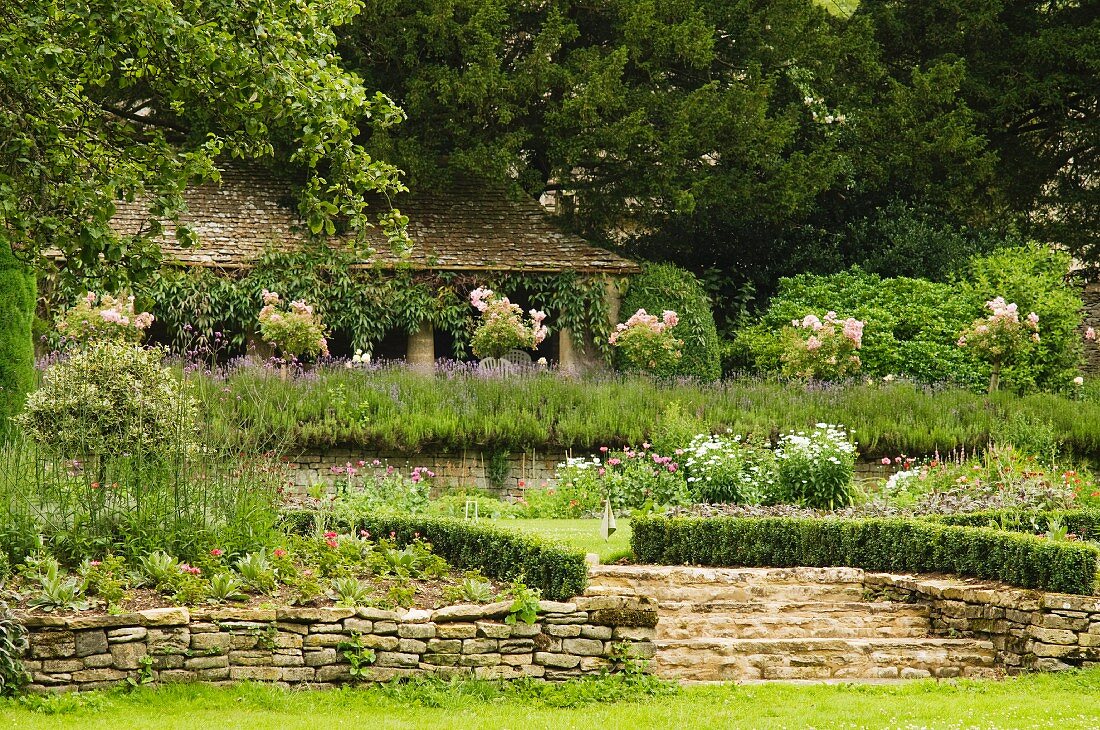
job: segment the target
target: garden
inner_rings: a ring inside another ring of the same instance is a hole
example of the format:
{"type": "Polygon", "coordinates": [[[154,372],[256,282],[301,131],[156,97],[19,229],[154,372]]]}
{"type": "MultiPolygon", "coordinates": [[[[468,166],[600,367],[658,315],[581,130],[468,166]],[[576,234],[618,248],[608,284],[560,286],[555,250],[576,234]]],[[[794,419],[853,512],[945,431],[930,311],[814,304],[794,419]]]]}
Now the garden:
{"type": "Polygon", "coordinates": [[[0,2],[0,724],[22,727],[298,727],[375,722],[388,727],[1098,727],[1100,721],[1100,272],[1096,20],[1081,3],[801,0],[765,3],[510,3],[491,0],[96,2],[0,2]]]}

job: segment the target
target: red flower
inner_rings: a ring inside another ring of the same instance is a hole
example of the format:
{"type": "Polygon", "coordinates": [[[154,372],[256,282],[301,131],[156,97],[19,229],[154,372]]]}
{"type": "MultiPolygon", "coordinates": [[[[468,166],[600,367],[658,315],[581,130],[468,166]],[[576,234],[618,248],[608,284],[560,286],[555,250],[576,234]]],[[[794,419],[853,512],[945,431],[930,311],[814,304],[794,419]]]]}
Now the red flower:
{"type": "Polygon", "coordinates": [[[337,533],[333,531],[328,531],[324,533],[324,537],[328,539],[336,538],[337,534],[337,533]]]}
{"type": "Polygon", "coordinates": [[[210,551],[210,555],[214,556],[215,557],[219,557],[223,555],[223,551],[221,549],[215,548],[211,550],[210,551]]]}
{"type": "Polygon", "coordinates": [[[280,548],[276,548],[273,553],[276,558],[284,558],[287,554],[286,550],[280,548]]]}
{"type": "Polygon", "coordinates": [[[330,538],[326,540],[326,544],[331,548],[335,548],[337,547],[337,543],[335,539],[330,538]]]}

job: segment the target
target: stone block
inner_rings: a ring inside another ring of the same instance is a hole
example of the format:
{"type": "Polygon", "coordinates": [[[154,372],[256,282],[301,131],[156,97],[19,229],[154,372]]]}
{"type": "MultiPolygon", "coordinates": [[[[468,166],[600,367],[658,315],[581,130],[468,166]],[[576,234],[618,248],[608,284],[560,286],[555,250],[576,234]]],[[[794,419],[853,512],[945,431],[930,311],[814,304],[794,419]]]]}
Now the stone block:
{"type": "Polygon", "coordinates": [[[77,631],[74,635],[75,654],[79,657],[83,657],[95,654],[101,654],[108,651],[108,644],[105,630],[99,629],[97,630],[77,631]]]}
{"type": "Polygon", "coordinates": [[[490,653],[498,651],[499,645],[499,641],[495,639],[475,639],[467,639],[462,642],[462,654],[479,654],[490,653]]]}
{"type": "Polygon", "coordinates": [[[375,621],[382,621],[395,622],[400,618],[400,614],[394,611],[389,611],[371,607],[361,607],[356,610],[356,615],[360,618],[375,621]]]}
{"type": "Polygon", "coordinates": [[[316,682],[345,682],[351,680],[350,667],[347,665],[325,665],[317,668],[315,678],[316,682]]]}
{"type": "Polygon", "coordinates": [[[372,632],[379,635],[397,635],[398,625],[395,621],[376,621],[373,623],[372,632]]]}
{"type": "Polygon", "coordinates": [[[376,653],[376,660],[373,666],[382,667],[416,667],[420,660],[419,654],[385,651],[381,651],[376,653]]]}
{"type": "Polygon", "coordinates": [[[581,627],[580,636],[584,638],[607,640],[611,640],[613,629],[609,626],[599,626],[585,625],[581,627]]]}
{"type": "Polygon", "coordinates": [[[564,638],[579,637],[581,632],[581,625],[544,625],[542,630],[544,634],[555,637],[564,638]]]}
{"type": "Polygon", "coordinates": [[[310,634],[333,633],[346,633],[344,622],[339,622],[337,623],[314,623],[309,625],[310,634]]]}
{"type": "Polygon", "coordinates": [[[1058,644],[1069,645],[1078,643],[1077,634],[1073,631],[1061,629],[1048,629],[1036,626],[1031,626],[1028,630],[1029,635],[1042,643],[1051,644],[1058,644]]]}
{"type": "Polygon", "coordinates": [[[398,644],[397,651],[404,653],[422,654],[427,651],[427,642],[415,639],[400,639],[398,644]]]}
{"type": "Polygon", "coordinates": [[[573,654],[584,657],[593,657],[602,655],[604,651],[604,642],[598,640],[579,638],[567,638],[563,640],[563,652],[567,654],[573,654]]]}
{"type": "Polygon", "coordinates": [[[317,671],[315,668],[298,666],[296,667],[283,667],[280,671],[280,677],[282,681],[295,683],[302,682],[309,682],[314,681],[317,671]]]}
{"type": "Polygon", "coordinates": [[[401,638],[424,640],[434,638],[437,633],[437,629],[435,625],[430,623],[419,623],[417,624],[401,624],[398,628],[398,636],[401,638]]]}
{"type": "Polygon", "coordinates": [[[622,626],[613,628],[613,638],[617,641],[623,640],[630,641],[646,641],[655,639],[657,631],[653,628],[622,626]]]}
{"type": "Polygon", "coordinates": [[[98,654],[87,656],[83,658],[84,666],[88,668],[99,668],[108,667],[112,665],[114,661],[113,655],[109,653],[98,654]]]}
{"type": "Polygon", "coordinates": [[[533,664],[533,653],[519,654],[501,654],[501,663],[511,666],[523,666],[533,664]]]}
{"type": "Polygon", "coordinates": [[[539,602],[538,611],[541,613],[548,613],[571,614],[578,611],[578,606],[574,603],[570,603],[544,600],[539,602]]]}
{"type": "Polygon", "coordinates": [[[314,651],[303,651],[303,661],[306,666],[316,667],[338,663],[340,657],[334,648],[325,648],[314,651]]]}
{"type": "Polygon", "coordinates": [[[1051,613],[1041,614],[1042,618],[1038,625],[1048,629],[1066,630],[1075,632],[1086,631],[1089,626],[1089,620],[1084,617],[1072,617],[1051,613]]]}
{"type": "Polygon", "coordinates": [[[531,653],[535,648],[535,642],[530,639],[510,639],[501,641],[499,651],[503,654],[516,654],[531,653]]]}
{"type": "Polygon", "coordinates": [[[148,635],[148,630],[144,627],[139,626],[137,627],[128,627],[113,629],[107,631],[107,639],[110,644],[117,644],[144,640],[148,635]]]}
{"type": "Polygon", "coordinates": [[[200,652],[228,652],[230,648],[232,636],[226,633],[199,633],[191,635],[190,642],[190,647],[193,651],[200,652]]]}
{"type": "Polygon", "coordinates": [[[533,658],[534,664],[546,667],[561,669],[572,669],[577,667],[580,663],[580,658],[574,655],[559,653],[539,652],[535,652],[533,658]]]}
{"type": "Polygon", "coordinates": [[[30,640],[29,654],[31,658],[45,659],[50,658],[66,658],[75,656],[76,651],[74,634],[70,631],[45,631],[32,634],[30,640]]]}
{"type": "Polygon", "coordinates": [[[287,650],[278,650],[274,651],[271,658],[273,666],[284,667],[300,667],[304,666],[304,659],[302,651],[297,649],[289,649],[287,650]]]}
{"type": "Polygon", "coordinates": [[[41,664],[41,671],[45,673],[55,674],[64,673],[69,673],[81,670],[85,668],[85,664],[83,660],[74,658],[75,659],[52,659],[44,660],[41,664]]]}
{"type": "Polygon", "coordinates": [[[432,639],[427,642],[427,651],[438,653],[461,653],[462,645],[462,640],[458,639],[432,639]]]}
{"type": "Polygon", "coordinates": [[[291,623],[308,623],[312,624],[323,623],[336,623],[353,616],[357,615],[357,609],[328,607],[284,607],[276,609],[273,620],[291,623]]]}
{"type": "Polygon", "coordinates": [[[167,607],[165,608],[159,608],[149,609],[138,612],[142,619],[142,623],[148,627],[179,626],[186,626],[190,621],[190,613],[185,607],[167,607]]]}
{"type": "Polygon", "coordinates": [[[228,654],[229,665],[233,666],[258,667],[273,666],[273,653],[269,650],[238,650],[232,651],[228,654]]]}
{"type": "Polygon", "coordinates": [[[72,681],[81,683],[94,682],[114,682],[123,680],[128,676],[127,672],[116,669],[108,668],[98,668],[96,669],[87,669],[77,672],[72,673],[72,681]]]}
{"type": "Polygon", "coordinates": [[[387,651],[393,651],[397,649],[401,641],[395,636],[363,635],[359,639],[363,646],[376,650],[387,651]]]}
{"type": "Polygon", "coordinates": [[[184,667],[190,670],[209,669],[225,668],[229,666],[229,657],[224,655],[218,656],[204,656],[187,658],[184,663],[184,667]]]}
{"type": "Polygon", "coordinates": [[[539,623],[531,624],[527,624],[523,622],[519,622],[510,626],[511,632],[511,637],[516,638],[530,638],[542,633],[542,627],[539,623]]]}
{"type": "Polygon", "coordinates": [[[343,627],[345,631],[353,633],[367,634],[372,632],[373,628],[373,621],[352,617],[354,618],[348,618],[343,621],[343,627]]]}
{"type": "Polygon", "coordinates": [[[216,668],[200,670],[195,670],[196,676],[203,681],[214,682],[228,680],[230,671],[229,667],[216,668]]]}
{"type": "Polygon", "coordinates": [[[471,639],[475,637],[477,633],[475,624],[469,623],[454,623],[450,624],[441,624],[437,625],[437,637],[443,639],[471,639]]]}
{"type": "Polygon", "coordinates": [[[139,660],[148,654],[148,647],[143,642],[128,642],[120,644],[111,644],[110,649],[113,659],[113,666],[118,669],[133,670],[140,668],[139,660]]]}
{"type": "Polygon", "coordinates": [[[304,637],[303,642],[303,648],[324,647],[336,647],[338,644],[349,641],[353,638],[349,635],[337,634],[311,634],[304,637]]]}
{"type": "Polygon", "coordinates": [[[501,655],[497,654],[463,654],[459,660],[459,666],[470,667],[485,667],[499,665],[501,662],[501,655]]]}
{"type": "Polygon", "coordinates": [[[421,656],[420,663],[432,666],[456,666],[462,655],[457,653],[428,653],[421,656]]]}

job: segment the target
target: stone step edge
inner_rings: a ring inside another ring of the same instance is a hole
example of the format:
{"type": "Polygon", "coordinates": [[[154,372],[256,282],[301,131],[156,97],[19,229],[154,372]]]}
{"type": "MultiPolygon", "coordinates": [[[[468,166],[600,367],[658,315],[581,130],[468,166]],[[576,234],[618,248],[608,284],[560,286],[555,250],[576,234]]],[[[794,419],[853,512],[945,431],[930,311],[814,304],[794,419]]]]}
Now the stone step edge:
{"type": "Polygon", "coordinates": [[[589,565],[590,583],[600,577],[668,582],[672,579],[690,580],[694,582],[722,583],[733,582],[744,584],[750,582],[761,582],[781,584],[827,583],[832,584],[864,584],[866,572],[862,569],[843,567],[733,568],[697,566],[623,565],[589,565]]]}
{"type": "Polygon", "coordinates": [[[749,602],[718,599],[710,601],[658,601],[657,606],[662,615],[681,614],[733,614],[756,615],[763,613],[773,614],[779,612],[785,615],[801,615],[799,611],[807,611],[807,615],[817,617],[825,617],[831,612],[840,612],[863,613],[870,615],[893,615],[909,613],[928,615],[930,610],[927,605],[916,603],[877,601],[854,602],[850,601],[771,601],[749,602]]]}

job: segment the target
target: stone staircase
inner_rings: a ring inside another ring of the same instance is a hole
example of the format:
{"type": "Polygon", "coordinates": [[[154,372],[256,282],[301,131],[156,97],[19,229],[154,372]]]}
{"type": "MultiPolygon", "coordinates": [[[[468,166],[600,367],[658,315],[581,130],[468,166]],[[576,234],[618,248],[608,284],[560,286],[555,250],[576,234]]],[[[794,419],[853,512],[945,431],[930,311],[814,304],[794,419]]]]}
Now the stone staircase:
{"type": "Polygon", "coordinates": [[[863,570],[847,568],[710,568],[670,566],[592,566],[588,595],[645,596],[658,603],[655,670],[662,677],[693,681],[830,680],[884,680],[928,677],[991,676],[996,673],[994,647],[989,641],[932,637],[928,606],[920,604],[873,600],[866,595],[863,570]]]}

